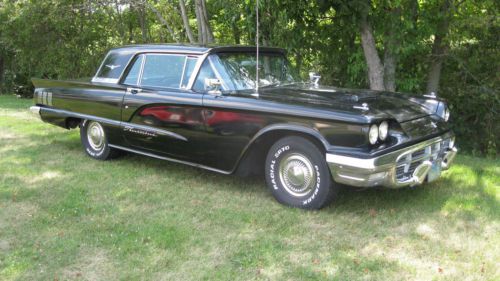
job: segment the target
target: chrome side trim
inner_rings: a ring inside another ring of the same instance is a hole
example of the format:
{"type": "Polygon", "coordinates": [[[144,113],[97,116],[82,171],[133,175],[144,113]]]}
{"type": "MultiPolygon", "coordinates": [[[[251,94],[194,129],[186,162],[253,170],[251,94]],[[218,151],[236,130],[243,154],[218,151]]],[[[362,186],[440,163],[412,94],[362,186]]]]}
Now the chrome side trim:
{"type": "Polygon", "coordinates": [[[176,133],[170,131],[159,129],[153,127],[125,122],[121,122],[121,127],[125,130],[131,131],[130,130],[130,129],[137,130],[141,130],[155,134],[170,137],[184,141],[188,141],[189,140],[185,137],[176,133]]]}
{"type": "Polygon", "coordinates": [[[118,121],[106,118],[99,117],[91,115],[84,114],[72,112],[64,110],[42,107],[44,108],[39,108],[39,114],[46,112],[57,114],[63,117],[74,117],[82,119],[95,121],[113,126],[120,127],[125,130],[126,129],[130,131],[130,129],[140,130],[151,133],[151,134],[165,136],[184,141],[188,141],[189,140],[185,137],[176,133],[169,131],[148,126],[125,122],[118,121]]]}
{"type": "Polygon", "coordinates": [[[134,153],[158,159],[187,165],[207,170],[220,173],[223,174],[231,174],[231,171],[227,171],[218,169],[203,165],[187,161],[179,160],[172,158],[162,156],[152,153],[146,152],[117,145],[111,144],[109,144],[109,147],[134,153]]]}

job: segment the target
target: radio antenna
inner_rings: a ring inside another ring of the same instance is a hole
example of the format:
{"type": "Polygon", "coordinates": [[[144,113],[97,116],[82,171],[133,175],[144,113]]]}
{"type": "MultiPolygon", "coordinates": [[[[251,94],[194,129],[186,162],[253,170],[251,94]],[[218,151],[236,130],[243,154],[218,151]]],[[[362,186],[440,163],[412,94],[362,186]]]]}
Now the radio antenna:
{"type": "Polygon", "coordinates": [[[256,0],[256,38],[255,36],[256,44],[256,79],[255,84],[256,96],[258,96],[259,84],[259,0],[256,0]]]}

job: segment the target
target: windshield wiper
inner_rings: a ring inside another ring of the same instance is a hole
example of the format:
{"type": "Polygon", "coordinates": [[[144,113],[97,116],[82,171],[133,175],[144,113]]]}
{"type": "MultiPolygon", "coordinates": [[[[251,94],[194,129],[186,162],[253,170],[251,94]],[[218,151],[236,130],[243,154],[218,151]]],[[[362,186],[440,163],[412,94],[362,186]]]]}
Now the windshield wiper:
{"type": "Polygon", "coordinates": [[[263,85],[259,85],[259,87],[263,88],[267,87],[278,86],[286,86],[298,84],[302,84],[306,82],[299,81],[301,82],[298,81],[296,82],[287,82],[285,83],[281,82],[277,82],[269,84],[263,85]]]}

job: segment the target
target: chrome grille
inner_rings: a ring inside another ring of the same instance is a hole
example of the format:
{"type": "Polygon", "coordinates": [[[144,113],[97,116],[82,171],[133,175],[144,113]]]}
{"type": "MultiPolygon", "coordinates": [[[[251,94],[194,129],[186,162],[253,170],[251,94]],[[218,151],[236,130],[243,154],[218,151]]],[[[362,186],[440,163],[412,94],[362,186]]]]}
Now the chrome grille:
{"type": "Polygon", "coordinates": [[[446,139],[442,141],[437,142],[425,147],[402,156],[400,158],[397,163],[396,168],[396,177],[399,182],[405,181],[411,178],[416,168],[425,161],[428,160],[432,162],[442,157],[446,151],[449,147],[450,143],[450,139],[446,139]]]}
{"type": "Polygon", "coordinates": [[[412,153],[412,159],[416,159],[421,157],[425,155],[425,149],[422,149],[417,151],[412,153]]]}

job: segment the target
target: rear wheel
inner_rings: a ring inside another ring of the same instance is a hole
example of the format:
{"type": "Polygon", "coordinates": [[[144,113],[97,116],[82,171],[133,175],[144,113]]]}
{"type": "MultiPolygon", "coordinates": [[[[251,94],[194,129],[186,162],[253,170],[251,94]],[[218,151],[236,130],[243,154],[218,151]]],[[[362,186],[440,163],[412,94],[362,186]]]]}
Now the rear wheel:
{"type": "Polygon", "coordinates": [[[102,125],[98,122],[94,121],[84,120],[80,127],[80,135],[82,144],[86,153],[91,157],[98,160],[105,160],[117,157],[120,154],[118,150],[110,148],[108,142],[106,134],[104,129],[102,125]]]}
{"type": "Polygon", "coordinates": [[[319,209],[329,204],[334,198],[337,193],[339,188],[333,181],[323,153],[312,143],[304,138],[296,136],[289,136],[281,139],[272,146],[269,151],[266,160],[266,168],[265,172],[267,185],[277,200],[281,203],[289,206],[307,209],[319,209]]]}

